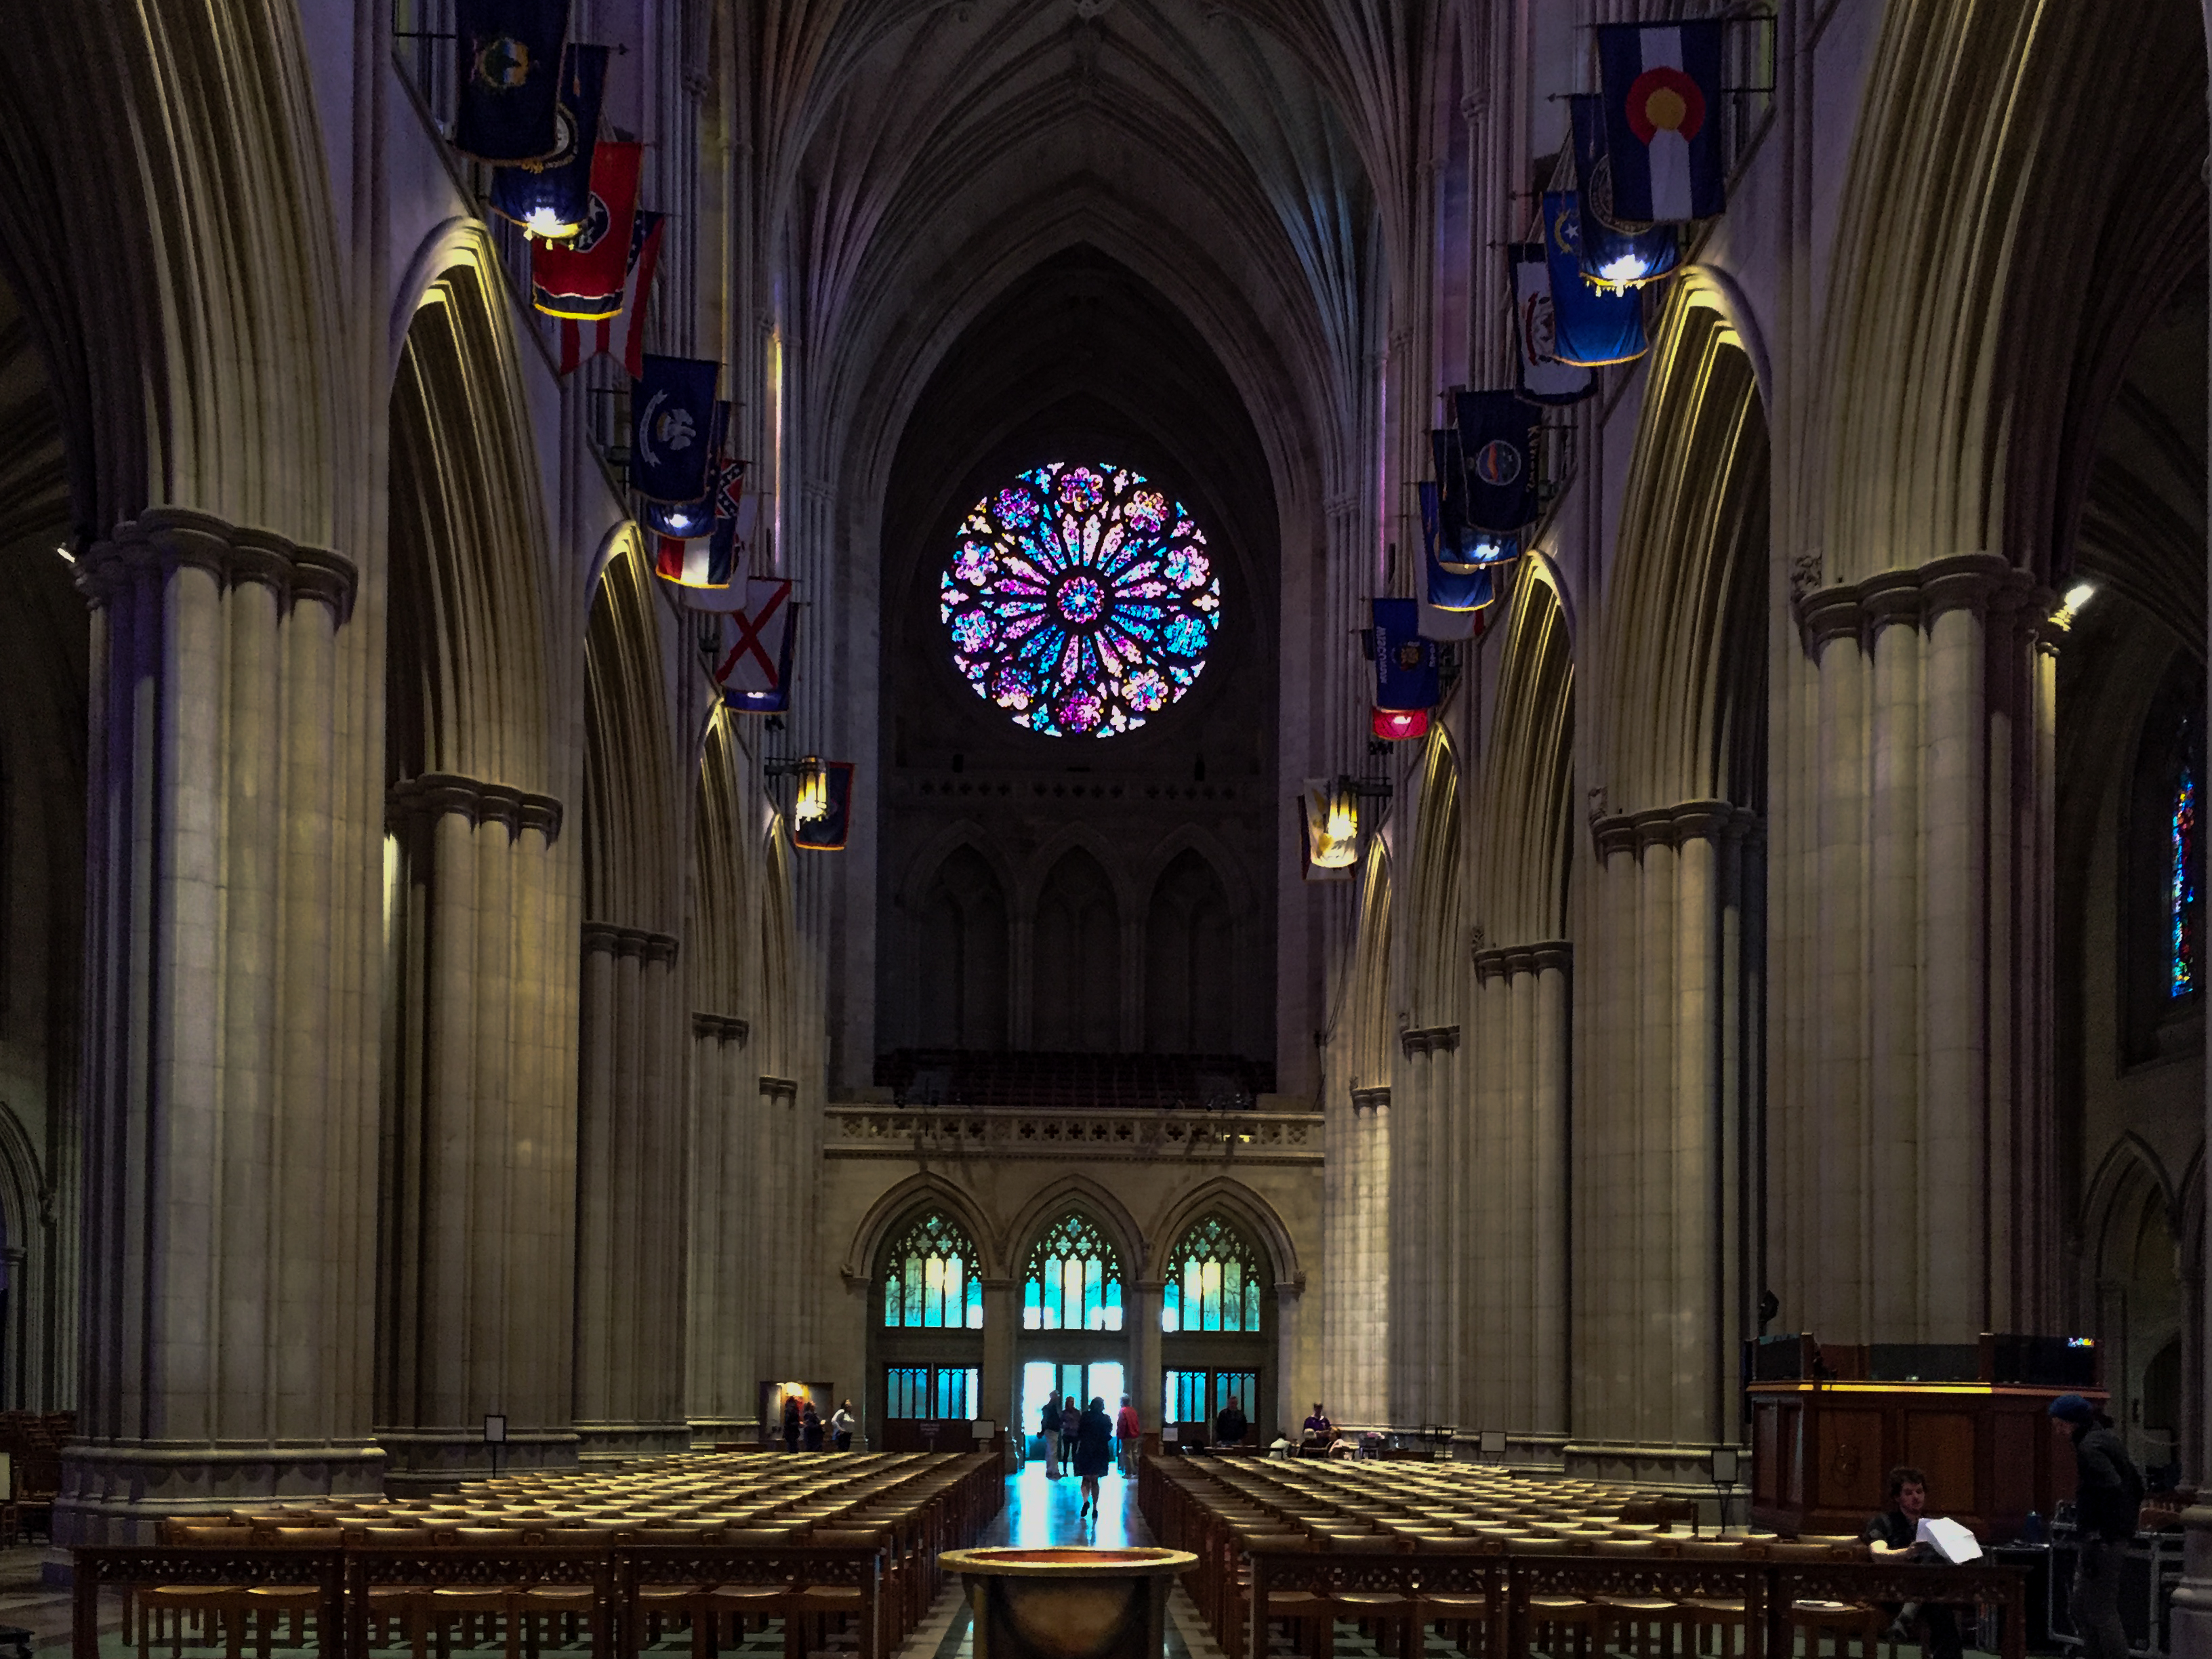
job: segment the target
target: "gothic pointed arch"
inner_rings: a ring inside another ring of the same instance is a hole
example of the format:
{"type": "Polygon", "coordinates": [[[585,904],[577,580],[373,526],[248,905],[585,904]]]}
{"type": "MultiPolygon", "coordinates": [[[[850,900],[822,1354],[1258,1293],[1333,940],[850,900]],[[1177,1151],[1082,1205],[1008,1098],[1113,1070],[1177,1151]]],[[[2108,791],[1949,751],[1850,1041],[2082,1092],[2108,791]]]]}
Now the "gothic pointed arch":
{"type": "Polygon", "coordinates": [[[1040,1049],[1098,1052],[1116,1048],[1122,1038],[1124,907],[1115,883],[1096,856],[1085,846],[1073,845],[1048,867],[1038,886],[1032,922],[1030,1046],[1040,1049]]]}
{"type": "Polygon", "coordinates": [[[1145,1047],[1157,1053],[1230,1054],[1240,1048],[1236,914],[1218,869],[1195,848],[1186,848],[1164,866],[1153,881],[1144,917],[1145,1047]]]}
{"type": "Polygon", "coordinates": [[[1072,1173],[1058,1178],[1031,1196],[1005,1225],[1000,1251],[1012,1274],[1022,1274],[1039,1243],[1052,1228],[1073,1216],[1098,1235],[1128,1275],[1145,1258],[1145,1237],[1124,1200],[1104,1183],[1084,1174],[1072,1173]]]}
{"type": "Polygon", "coordinates": [[[1162,1277],[1175,1243],[1202,1217],[1215,1212],[1229,1218],[1265,1255],[1267,1273],[1272,1282],[1304,1286],[1307,1275],[1291,1233],[1276,1206],[1247,1183],[1230,1176],[1215,1176],[1172,1198],[1153,1218],[1147,1231],[1148,1253],[1141,1271],[1148,1277],[1162,1277]]]}
{"type": "Polygon", "coordinates": [[[585,914],[592,920],[668,933],[677,926],[678,807],[672,787],[675,747],[667,713],[660,608],[645,561],[641,533],[628,524],[616,532],[593,592],[586,630],[582,857],[585,914]]]}
{"type": "Polygon", "coordinates": [[[924,1171],[907,1177],[875,1199],[853,1232],[842,1263],[842,1273],[849,1283],[867,1279],[889,1246],[918,1218],[933,1212],[945,1215],[975,1247],[975,1269],[984,1279],[1006,1277],[1007,1265],[1003,1248],[994,1238],[986,1216],[969,1193],[940,1175],[924,1171]]]}
{"type": "Polygon", "coordinates": [[[1456,1024],[1461,1016],[1468,964],[1465,912],[1465,879],[1461,837],[1462,801],[1458,757],[1445,721],[1434,722],[1422,757],[1415,821],[1408,947],[1408,1003],[1412,1024],[1421,1029],[1456,1024]]]}
{"type": "Polygon", "coordinates": [[[1499,699],[1475,793],[1474,834],[1486,852],[1472,872],[1471,920],[1482,944],[1513,946],[1568,936],[1567,894],[1575,807],[1576,667],[1565,617],[1553,584],[1526,574],[1516,581],[1508,608],[1499,679],[1499,699]]]}

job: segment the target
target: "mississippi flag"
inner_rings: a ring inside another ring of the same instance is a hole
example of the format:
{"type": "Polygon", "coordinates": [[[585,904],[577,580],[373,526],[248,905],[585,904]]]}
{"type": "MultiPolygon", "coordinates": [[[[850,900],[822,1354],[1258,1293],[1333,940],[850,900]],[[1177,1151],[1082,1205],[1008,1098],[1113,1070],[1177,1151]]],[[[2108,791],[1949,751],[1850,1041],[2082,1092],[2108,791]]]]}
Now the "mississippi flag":
{"type": "Polygon", "coordinates": [[[726,702],[734,708],[759,707],[765,699],[777,699],[778,708],[787,690],[793,612],[790,580],[749,578],[744,606],[722,613],[721,635],[713,663],[713,677],[724,691],[726,702]]]}
{"type": "Polygon", "coordinates": [[[724,587],[731,582],[733,562],[729,544],[720,536],[689,541],[663,535],[657,538],[656,575],[687,587],[724,587]]]}
{"type": "Polygon", "coordinates": [[[559,323],[559,373],[566,375],[595,356],[610,353],[619,358],[631,380],[641,377],[649,295],[660,246],[664,215],[640,210],[635,216],[625,279],[617,314],[591,321],[562,317],[559,323]]]}
{"type": "Polygon", "coordinates": [[[1612,190],[1609,218],[1618,226],[1705,218],[1724,210],[1725,183],[1720,136],[1722,25],[1717,19],[1667,24],[1610,24],[1598,27],[1598,42],[1612,190]]]}

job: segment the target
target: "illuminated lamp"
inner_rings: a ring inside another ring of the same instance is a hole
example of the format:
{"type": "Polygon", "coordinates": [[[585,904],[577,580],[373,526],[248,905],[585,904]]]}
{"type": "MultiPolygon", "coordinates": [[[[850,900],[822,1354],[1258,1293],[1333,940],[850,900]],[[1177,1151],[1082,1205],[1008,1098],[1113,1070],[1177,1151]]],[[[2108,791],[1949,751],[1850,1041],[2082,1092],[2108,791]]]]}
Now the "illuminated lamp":
{"type": "Polygon", "coordinates": [[[1358,859],[1358,814],[1356,797],[1342,780],[1307,779],[1303,799],[1306,853],[1309,863],[1318,870],[1342,870],[1356,865],[1358,859]]]}
{"type": "Polygon", "coordinates": [[[712,495],[690,501],[672,503],[641,500],[639,522],[655,533],[679,539],[695,539],[708,536],[714,529],[712,495]]]}
{"type": "Polygon", "coordinates": [[[1391,741],[1404,741],[1426,737],[1429,728],[1429,712],[1425,709],[1407,710],[1389,710],[1377,708],[1373,710],[1372,732],[1376,738],[1391,741]]]}
{"type": "Polygon", "coordinates": [[[848,837],[854,764],[807,757],[799,763],[798,793],[793,814],[793,846],[799,850],[843,851],[848,837]]]}

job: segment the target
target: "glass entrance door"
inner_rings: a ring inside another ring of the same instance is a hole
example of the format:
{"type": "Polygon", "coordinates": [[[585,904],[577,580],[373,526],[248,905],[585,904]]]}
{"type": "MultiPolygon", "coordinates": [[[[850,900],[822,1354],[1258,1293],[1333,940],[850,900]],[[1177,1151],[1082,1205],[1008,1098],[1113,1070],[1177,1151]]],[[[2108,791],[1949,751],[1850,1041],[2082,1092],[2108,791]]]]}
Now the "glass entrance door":
{"type": "Polygon", "coordinates": [[[1126,1387],[1125,1363],[1117,1359],[1073,1363],[1036,1358],[1024,1364],[1019,1421],[1028,1445],[1035,1446],[1046,1401],[1057,1390],[1064,1399],[1073,1396],[1080,1410],[1093,1398],[1103,1399],[1109,1421],[1115,1417],[1126,1387]]]}

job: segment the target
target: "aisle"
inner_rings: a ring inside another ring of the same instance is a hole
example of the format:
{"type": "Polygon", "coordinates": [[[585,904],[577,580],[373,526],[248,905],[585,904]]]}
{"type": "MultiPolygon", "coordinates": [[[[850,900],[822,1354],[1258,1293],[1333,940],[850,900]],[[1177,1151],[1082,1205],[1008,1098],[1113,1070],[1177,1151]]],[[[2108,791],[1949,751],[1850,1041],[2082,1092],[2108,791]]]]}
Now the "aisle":
{"type": "Polygon", "coordinates": [[[1079,1515],[1081,1500],[1080,1482],[1072,1474],[1048,1480],[1042,1461],[1032,1460],[1008,1479],[1006,1509],[986,1534],[985,1543],[1033,1547],[1061,1544],[1109,1547],[1151,1544],[1155,1541],[1137,1507],[1136,1483],[1112,1473],[1103,1479],[1097,1515],[1079,1515]]]}

